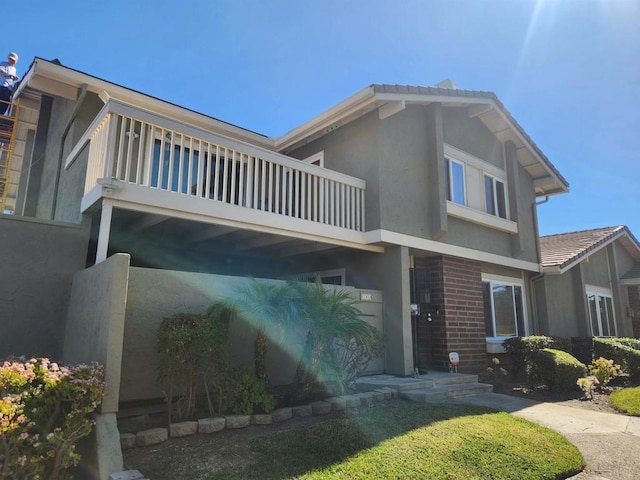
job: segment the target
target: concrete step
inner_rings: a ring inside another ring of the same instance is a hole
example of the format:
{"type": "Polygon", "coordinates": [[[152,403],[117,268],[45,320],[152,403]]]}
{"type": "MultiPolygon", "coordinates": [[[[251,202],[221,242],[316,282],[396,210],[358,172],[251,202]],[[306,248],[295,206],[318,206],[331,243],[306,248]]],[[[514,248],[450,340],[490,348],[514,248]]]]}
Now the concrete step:
{"type": "Polygon", "coordinates": [[[441,402],[453,398],[482,393],[492,392],[492,385],[474,382],[472,383],[455,383],[442,385],[431,388],[423,388],[411,390],[403,390],[399,392],[399,397],[418,402],[441,402]]]}
{"type": "Polygon", "coordinates": [[[416,377],[402,377],[386,374],[382,374],[363,377],[358,378],[355,385],[357,390],[364,391],[374,390],[378,388],[387,387],[398,391],[415,390],[426,388],[435,388],[439,386],[472,383],[478,383],[478,376],[474,374],[464,374],[433,371],[416,377]]]}

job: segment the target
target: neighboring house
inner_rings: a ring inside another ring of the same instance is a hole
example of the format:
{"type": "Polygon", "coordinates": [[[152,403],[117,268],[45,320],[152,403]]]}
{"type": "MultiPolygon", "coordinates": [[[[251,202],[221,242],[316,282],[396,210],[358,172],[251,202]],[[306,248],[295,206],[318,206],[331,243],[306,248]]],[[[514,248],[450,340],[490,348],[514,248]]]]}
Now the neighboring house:
{"type": "Polygon", "coordinates": [[[487,352],[500,351],[503,338],[534,333],[531,280],[540,274],[536,209],[536,199],[569,191],[567,182],[492,93],[445,88],[371,85],[280,138],[267,137],[37,57],[26,73],[15,95],[21,103],[13,166],[16,170],[7,203],[15,213],[0,222],[29,217],[54,224],[76,225],[74,239],[82,235],[87,266],[100,263],[116,252],[130,253],[132,266],[220,275],[281,278],[319,274],[328,282],[384,292],[384,329],[387,340],[385,371],[408,376],[415,369],[447,368],[449,351],[460,353],[460,372],[484,370],[487,352]]]}
{"type": "Polygon", "coordinates": [[[626,226],[617,226],[540,237],[543,276],[536,279],[534,291],[540,332],[555,336],[595,336],[640,337],[640,244],[626,226]]]}

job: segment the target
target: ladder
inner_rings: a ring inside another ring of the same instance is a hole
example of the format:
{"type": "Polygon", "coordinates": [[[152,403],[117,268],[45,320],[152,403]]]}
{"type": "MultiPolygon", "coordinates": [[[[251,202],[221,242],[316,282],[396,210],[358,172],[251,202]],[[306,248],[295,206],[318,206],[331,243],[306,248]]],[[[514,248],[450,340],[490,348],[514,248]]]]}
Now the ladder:
{"type": "Polygon", "coordinates": [[[10,103],[0,101],[0,103],[8,104],[8,114],[4,116],[0,116],[0,214],[5,213],[6,202],[8,193],[11,173],[11,163],[15,142],[17,119],[18,121],[19,100],[10,103]]]}

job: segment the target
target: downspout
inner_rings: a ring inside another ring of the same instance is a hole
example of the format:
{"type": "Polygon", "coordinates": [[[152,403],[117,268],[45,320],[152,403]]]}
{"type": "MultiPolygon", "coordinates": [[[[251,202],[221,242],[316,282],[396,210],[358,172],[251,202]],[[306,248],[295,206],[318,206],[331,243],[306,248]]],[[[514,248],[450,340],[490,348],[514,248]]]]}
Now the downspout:
{"type": "Polygon", "coordinates": [[[50,219],[55,221],[55,214],[57,203],[63,158],[64,148],[65,143],[72,124],[78,114],[81,105],[87,93],[87,84],[83,83],[80,88],[80,92],[76,101],[75,102],[73,110],[66,124],[61,136],[55,180],[54,185],[53,198],[50,219]]]}
{"type": "MultiPolygon", "coordinates": [[[[544,277],[544,273],[540,272],[529,279],[530,288],[532,305],[531,312],[532,310],[532,324],[534,328],[534,334],[539,335],[540,331],[539,319],[537,307],[537,302],[535,290],[535,283],[542,279],[544,277]]],[[[541,260],[541,251],[540,247],[537,210],[537,206],[541,205],[549,201],[549,197],[547,194],[543,200],[534,202],[532,205],[532,211],[534,220],[535,236],[535,244],[537,252],[537,258],[541,260]]]]}

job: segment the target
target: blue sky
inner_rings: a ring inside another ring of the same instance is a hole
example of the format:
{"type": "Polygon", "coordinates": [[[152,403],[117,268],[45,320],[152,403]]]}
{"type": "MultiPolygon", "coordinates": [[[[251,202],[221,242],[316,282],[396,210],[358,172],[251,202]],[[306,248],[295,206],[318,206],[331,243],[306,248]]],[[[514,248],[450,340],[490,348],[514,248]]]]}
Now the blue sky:
{"type": "Polygon", "coordinates": [[[22,76],[35,56],[59,60],[65,65],[270,136],[279,136],[370,84],[392,83],[430,86],[448,77],[465,89],[493,91],[570,183],[570,193],[553,197],[539,208],[540,233],[545,234],[624,224],[640,239],[639,189],[640,173],[640,0],[425,0],[421,1],[279,0],[184,0],[180,2],[163,0],[69,0],[59,1],[22,0],[11,4],[12,24],[5,29],[5,49],[19,53],[18,73],[22,76]]]}

